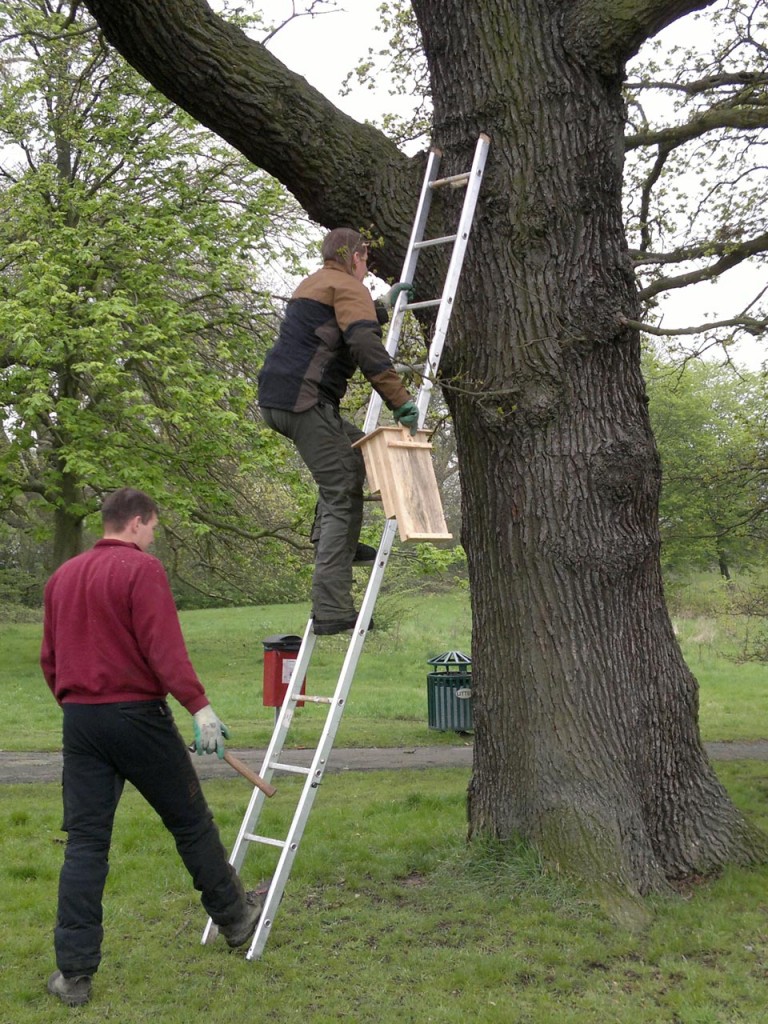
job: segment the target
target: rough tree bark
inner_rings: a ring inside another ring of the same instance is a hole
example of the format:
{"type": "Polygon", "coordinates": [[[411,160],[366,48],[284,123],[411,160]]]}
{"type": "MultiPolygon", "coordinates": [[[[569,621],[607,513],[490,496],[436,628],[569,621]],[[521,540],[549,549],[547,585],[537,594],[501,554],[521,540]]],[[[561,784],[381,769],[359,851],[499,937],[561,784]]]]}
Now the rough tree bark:
{"type": "Polygon", "coordinates": [[[67,472],[58,454],[52,453],[51,457],[58,465],[61,484],[60,493],[50,498],[54,508],[54,526],[51,570],[57,568],[65,561],[83,551],[84,533],[84,514],[73,512],[71,509],[84,506],[82,489],[76,483],[71,474],[67,472]]]}
{"type": "MultiPolygon", "coordinates": [[[[432,76],[435,143],[445,151],[442,173],[466,170],[479,131],[492,136],[491,154],[443,366],[445,392],[455,423],[463,491],[463,540],[469,559],[473,615],[474,768],[469,795],[470,832],[535,841],[546,858],[590,878],[610,881],[635,894],[660,890],[671,880],[764,856],[763,843],[736,811],[707,761],[697,729],[697,685],[682,660],[665,607],[659,565],[657,506],[660,474],[640,371],[638,335],[622,324],[638,318],[638,302],[621,220],[623,61],[657,28],[706,3],[677,0],[592,0],[566,5],[554,0],[413,0],[432,76]]],[[[408,160],[381,135],[348,119],[262,49],[223,24],[199,0],[86,0],[110,41],[156,86],[286,184],[320,223],[369,225],[388,240],[379,260],[383,273],[396,276],[415,204],[422,160],[408,160]]],[[[437,208],[446,223],[455,223],[455,210],[437,208]]]]}

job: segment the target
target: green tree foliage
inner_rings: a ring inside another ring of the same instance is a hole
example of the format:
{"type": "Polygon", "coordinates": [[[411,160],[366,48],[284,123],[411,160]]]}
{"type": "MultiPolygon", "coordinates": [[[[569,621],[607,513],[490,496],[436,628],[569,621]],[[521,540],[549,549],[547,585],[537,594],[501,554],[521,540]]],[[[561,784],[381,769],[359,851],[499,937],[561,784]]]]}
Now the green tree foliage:
{"type": "Polygon", "coordinates": [[[688,361],[681,366],[647,350],[643,363],[650,400],[650,413],[661,456],[663,477],[660,510],[663,561],[666,569],[716,568],[728,579],[734,564],[754,563],[764,552],[768,507],[766,446],[768,417],[764,376],[705,361],[688,361]]]}
{"type": "Polygon", "coordinates": [[[145,487],[178,516],[166,542],[180,552],[195,542],[197,566],[215,564],[211,528],[216,526],[219,545],[230,540],[242,555],[242,544],[288,531],[290,519],[251,477],[254,470],[270,475],[279,471],[284,454],[271,433],[261,429],[254,411],[254,369],[274,327],[274,303],[256,273],[266,274],[273,259],[288,271],[295,266],[293,239],[298,231],[297,209],[280,186],[169,103],[110,50],[79,3],[0,2],[0,142],[4,157],[0,175],[0,499],[5,512],[30,531],[54,522],[53,565],[81,549],[83,526],[101,491],[126,484],[145,487]]]}

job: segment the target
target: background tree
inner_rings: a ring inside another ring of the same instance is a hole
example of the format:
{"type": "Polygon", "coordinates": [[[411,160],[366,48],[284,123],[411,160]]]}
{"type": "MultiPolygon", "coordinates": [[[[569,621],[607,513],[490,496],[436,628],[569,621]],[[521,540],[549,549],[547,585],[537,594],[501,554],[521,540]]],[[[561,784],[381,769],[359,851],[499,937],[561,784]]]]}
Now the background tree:
{"type": "MultiPolygon", "coordinates": [[[[430,75],[434,142],[442,148],[446,175],[467,169],[479,130],[492,135],[491,154],[443,366],[443,385],[453,421],[461,470],[464,532],[473,605],[473,657],[476,740],[469,798],[470,833],[528,837],[550,861],[637,894],[664,888],[669,880],[762,856],[764,847],[730,802],[703,753],[697,726],[696,685],[678,649],[663,601],[657,524],[659,469],[640,366],[640,299],[623,223],[622,196],[625,65],[642,43],[678,17],[707,5],[700,0],[581,0],[565,6],[554,0],[412,0],[430,75]]],[[[352,121],[201,0],[86,0],[106,35],[153,84],[287,186],[315,220],[328,226],[346,222],[366,227],[386,241],[377,254],[379,272],[394,277],[399,270],[423,168],[423,157],[408,158],[378,130],[352,121]]],[[[436,234],[455,224],[460,197],[447,195],[434,208],[436,234]]],[[[436,293],[441,259],[436,253],[418,276],[421,296],[436,293]]]]}
{"type": "Polygon", "coordinates": [[[663,563],[666,568],[716,569],[728,580],[734,565],[755,564],[764,553],[768,464],[766,460],[766,397],[764,376],[704,361],[687,361],[683,366],[647,351],[642,362],[649,392],[651,418],[661,455],[663,473],[660,512],[663,563]]]}
{"type": "Polygon", "coordinates": [[[272,477],[282,458],[281,449],[255,416],[254,368],[275,327],[275,306],[264,285],[273,259],[287,272],[298,268],[296,239],[303,233],[298,211],[279,185],[201,128],[140,78],[106,44],[81,4],[28,1],[0,4],[0,142],[4,156],[0,179],[0,491],[7,520],[31,533],[53,518],[49,570],[82,547],[84,524],[102,490],[128,483],[145,487],[178,516],[167,524],[166,543],[180,553],[193,547],[186,569],[208,593],[223,593],[214,576],[226,552],[228,594],[254,594],[253,543],[263,539],[262,557],[270,557],[268,539],[275,535],[292,537],[292,515],[263,500],[251,473],[263,466],[272,477]],[[206,581],[189,569],[194,562],[205,567],[206,581]]]}

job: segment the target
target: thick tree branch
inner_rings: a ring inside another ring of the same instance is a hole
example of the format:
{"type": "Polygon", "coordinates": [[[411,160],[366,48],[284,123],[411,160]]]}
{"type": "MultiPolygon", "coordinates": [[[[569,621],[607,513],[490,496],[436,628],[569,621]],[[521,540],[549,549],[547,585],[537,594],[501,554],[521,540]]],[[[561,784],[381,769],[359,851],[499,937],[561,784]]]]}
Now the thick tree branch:
{"type": "Polygon", "coordinates": [[[616,3],[611,0],[579,0],[568,6],[564,19],[564,36],[568,50],[583,63],[611,76],[621,73],[624,63],[637,52],[642,44],[667,26],[686,14],[711,6],[714,0],[638,0],[632,3],[616,3]]]}
{"type": "Polygon", "coordinates": [[[663,80],[629,81],[625,83],[625,88],[633,92],[639,92],[643,90],[652,90],[676,92],[681,92],[688,96],[693,96],[730,86],[748,86],[753,89],[764,88],[768,83],[768,74],[755,71],[743,71],[731,73],[724,72],[693,81],[667,81],[663,80]]]}
{"type": "Polygon", "coordinates": [[[620,322],[625,326],[653,336],[660,337],[695,336],[719,329],[743,330],[756,337],[761,335],[768,330],[768,320],[745,317],[737,317],[726,320],[707,322],[697,326],[672,328],[664,328],[646,323],[621,317],[620,322]]]}
{"type": "MultiPolygon", "coordinates": [[[[700,242],[692,244],[662,253],[631,250],[629,252],[635,266],[675,264],[683,262],[733,254],[739,247],[735,245],[733,241],[723,241],[705,240],[700,242]]],[[[768,250],[768,233],[764,233],[747,242],[750,248],[748,255],[752,256],[768,250]]]]}
{"type": "MultiPolygon", "coordinates": [[[[286,186],[315,220],[329,227],[344,224],[368,228],[391,241],[399,235],[393,249],[403,249],[421,174],[421,161],[408,158],[378,130],[346,116],[301,77],[277,60],[267,49],[215,14],[203,0],[132,0],[121,4],[111,0],[87,0],[87,6],[109,41],[156,88],[286,186]],[[405,203],[402,210],[392,209],[399,201],[405,203]]],[[[392,275],[399,269],[386,250],[380,254],[381,271],[392,275]]]]}
{"type": "Polygon", "coordinates": [[[709,109],[692,117],[687,123],[655,130],[642,131],[625,138],[625,150],[631,150],[656,144],[668,147],[678,146],[713,131],[723,129],[746,130],[754,130],[768,127],[768,104],[763,102],[748,105],[724,106],[709,109]]]}

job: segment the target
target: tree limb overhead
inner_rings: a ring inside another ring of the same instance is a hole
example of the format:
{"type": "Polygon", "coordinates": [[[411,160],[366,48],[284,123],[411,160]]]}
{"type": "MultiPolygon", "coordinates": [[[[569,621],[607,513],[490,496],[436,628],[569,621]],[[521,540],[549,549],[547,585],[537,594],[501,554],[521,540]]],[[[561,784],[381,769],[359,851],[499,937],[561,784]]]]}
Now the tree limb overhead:
{"type": "Polygon", "coordinates": [[[668,25],[687,14],[710,6],[715,0],[641,0],[615,3],[610,0],[579,0],[574,4],[570,5],[564,19],[564,36],[569,51],[584,63],[607,75],[616,75],[622,70],[624,63],[638,51],[641,45],[668,25]]]}
{"type": "Polygon", "coordinates": [[[404,156],[381,132],[344,114],[302,78],[276,59],[264,46],[215,14],[204,0],[132,0],[121,4],[111,0],[88,0],[86,5],[109,41],[156,88],[286,186],[315,220],[329,227],[344,224],[368,228],[391,239],[393,228],[385,216],[377,217],[378,208],[402,192],[409,197],[407,224],[421,173],[421,162],[404,156]]]}

